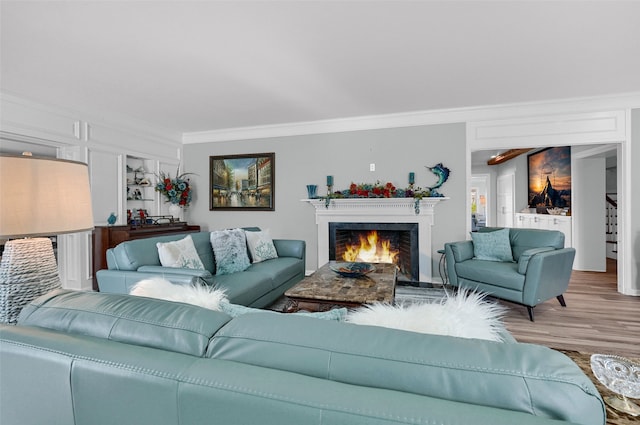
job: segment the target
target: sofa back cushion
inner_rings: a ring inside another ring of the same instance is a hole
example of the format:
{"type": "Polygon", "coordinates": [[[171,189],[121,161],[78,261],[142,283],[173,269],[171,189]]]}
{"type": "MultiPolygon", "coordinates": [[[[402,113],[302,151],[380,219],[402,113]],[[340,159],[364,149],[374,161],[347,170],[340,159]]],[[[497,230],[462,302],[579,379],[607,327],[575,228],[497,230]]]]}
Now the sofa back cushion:
{"type": "MultiPolygon", "coordinates": [[[[161,264],[157,246],[158,242],[163,243],[180,240],[184,238],[187,234],[182,233],[178,234],[153,237],[149,238],[126,241],[107,251],[107,258],[108,268],[118,270],[135,271],[142,266],[160,266],[161,264]]],[[[215,269],[213,253],[209,239],[211,233],[207,232],[197,232],[189,234],[192,239],[197,253],[205,269],[214,275],[215,269]]]]}
{"type": "MultiPolygon", "coordinates": [[[[564,233],[554,230],[519,228],[509,228],[509,234],[513,257],[514,261],[518,262],[522,253],[532,248],[549,247],[556,249],[560,249],[564,248],[564,233]]],[[[491,232],[503,229],[494,227],[479,228],[479,232],[491,232]]]]}
{"type": "Polygon", "coordinates": [[[34,300],[23,309],[17,323],[23,326],[35,326],[75,334],[87,335],[119,342],[182,353],[200,357],[204,355],[210,338],[232,318],[223,313],[185,304],[155,299],[126,295],[64,290],[57,290],[34,300]]]}
{"type": "Polygon", "coordinates": [[[603,404],[595,387],[574,362],[562,354],[546,347],[527,344],[507,344],[482,340],[423,334],[378,327],[357,325],[282,314],[247,314],[234,319],[218,332],[211,341],[207,355],[215,358],[288,371],[349,384],[407,392],[439,398],[524,412],[577,423],[603,423],[603,404]],[[580,409],[567,409],[566,406],[580,406],[580,409]]]}

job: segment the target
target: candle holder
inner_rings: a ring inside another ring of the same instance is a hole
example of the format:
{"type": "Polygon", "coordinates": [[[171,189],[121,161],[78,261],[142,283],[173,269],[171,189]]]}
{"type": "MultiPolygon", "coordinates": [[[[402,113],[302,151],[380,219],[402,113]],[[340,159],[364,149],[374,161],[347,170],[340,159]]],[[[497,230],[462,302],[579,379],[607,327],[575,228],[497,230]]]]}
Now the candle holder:
{"type": "Polygon", "coordinates": [[[325,199],[325,206],[328,210],[329,207],[332,195],[332,185],[327,185],[327,195],[325,199]]]}

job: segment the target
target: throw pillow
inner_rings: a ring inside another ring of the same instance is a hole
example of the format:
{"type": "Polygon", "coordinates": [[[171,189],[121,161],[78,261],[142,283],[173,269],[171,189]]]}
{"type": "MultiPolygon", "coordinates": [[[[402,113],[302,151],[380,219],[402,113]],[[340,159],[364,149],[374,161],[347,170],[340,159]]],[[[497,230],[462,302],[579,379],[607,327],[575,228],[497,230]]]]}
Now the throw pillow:
{"type": "Polygon", "coordinates": [[[159,242],[156,244],[161,264],[165,267],[182,268],[186,268],[203,270],[204,266],[197,253],[191,235],[188,235],[184,238],[177,241],[163,243],[159,242]]]}
{"type": "Polygon", "coordinates": [[[262,262],[262,261],[278,257],[276,249],[267,229],[263,231],[246,231],[245,233],[250,253],[254,263],[262,262]]]}
{"type": "Polygon", "coordinates": [[[245,231],[241,229],[228,229],[230,230],[212,231],[210,237],[210,241],[213,249],[216,266],[216,275],[230,274],[243,271],[251,265],[248,257],[245,231]]]}
{"type": "Polygon", "coordinates": [[[501,319],[507,309],[499,304],[485,301],[486,294],[477,293],[461,289],[454,295],[449,295],[441,301],[437,301],[404,305],[393,305],[381,303],[366,305],[348,313],[346,322],[362,325],[378,326],[428,334],[443,335],[466,338],[484,339],[499,342],[513,342],[512,338],[504,326],[501,319]]]}
{"type": "Polygon", "coordinates": [[[500,230],[489,232],[472,232],[471,235],[473,241],[474,251],[474,256],[476,259],[483,260],[505,262],[513,262],[513,256],[509,236],[509,228],[505,228],[500,230]]]}
{"type": "Polygon", "coordinates": [[[220,311],[220,303],[227,300],[224,290],[216,289],[210,286],[204,285],[183,285],[175,284],[163,278],[151,278],[140,281],[134,285],[130,291],[131,295],[140,296],[190,304],[213,310],[220,311]]]}
{"type": "MultiPolygon", "coordinates": [[[[243,314],[258,313],[285,314],[270,310],[266,310],[248,307],[236,304],[233,304],[225,301],[220,303],[220,311],[225,313],[234,318],[243,314]]],[[[323,312],[306,312],[286,313],[291,314],[304,316],[327,320],[343,321],[347,314],[347,308],[338,308],[323,312]]]]}

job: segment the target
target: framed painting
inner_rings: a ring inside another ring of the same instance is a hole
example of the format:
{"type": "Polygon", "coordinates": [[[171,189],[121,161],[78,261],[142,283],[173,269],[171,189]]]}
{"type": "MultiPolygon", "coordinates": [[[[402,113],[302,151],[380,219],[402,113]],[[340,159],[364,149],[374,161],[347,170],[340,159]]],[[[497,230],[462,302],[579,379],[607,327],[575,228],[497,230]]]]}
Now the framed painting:
{"type": "Polygon", "coordinates": [[[275,153],[270,153],[210,156],[210,210],[238,210],[275,211],[275,153]]]}
{"type": "Polygon", "coordinates": [[[540,212],[546,213],[547,208],[569,208],[571,204],[571,146],[565,147],[557,147],[547,148],[537,152],[528,155],[528,199],[530,208],[535,208],[540,212]]]}

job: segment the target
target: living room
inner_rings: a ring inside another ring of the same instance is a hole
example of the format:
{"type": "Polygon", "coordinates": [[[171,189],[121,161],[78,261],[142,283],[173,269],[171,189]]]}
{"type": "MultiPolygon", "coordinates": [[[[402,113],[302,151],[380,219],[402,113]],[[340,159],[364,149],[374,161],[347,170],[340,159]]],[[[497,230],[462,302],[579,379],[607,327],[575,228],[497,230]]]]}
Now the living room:
{"type": "MultiPolygon", "coordinates": [[[[219,114],[212,120],[200,109],[185,116],[183,122],[195,122],[194,115],[202,116],[199,127],[167,128],[166,123],[152,127],[148,121],[131,119],[132,113],[120,114],[117,110],[103,111],[87,105],[75,88],[76,78],[51,81],[48,89],[41,88],[39,98],[36,81],[27,79],[28,72],[11,60],[15,52],[25,58],[33,46],[31,34],[23,40],[30,48],[19,50],[18,34],[28,34],[27,30],[11,27],[22,19],[33,19],[45,11],[60,15],[92,16],[101,10],[78,11],[55,2],[45,7],[36,3],[18,6],[15,2],[4,2],[6,56],[2,96],[3,150],[32,151],[89,162],[93,185],[101,195],[94,198],[94,220],[96,225],[104,225],[110,213],[115,212],[120,223],[125,223],[127,206],[120,182],[127,157],[144,158],[157,163],[155,172],[175,173],[177,166],[189,174],[196,191],[191,206],[181,217],[204,228],[255,225],[264,227],[283,237],[295,236],[307,241],[309,273],[318,267],[317,238],[312,208],[303,202],[306,184],[317,184],[321,196],[326,193],[324,182],[328,175],[335,177],[333,191],[346,190],[351,183],[391,182],[399,187],[408,186],[408,173],[414,172],[417,186],[429,187],[437,178],[426,168],[442,162],[453,172],[441,191],[449,200],[439,204],[435,213],[431,258],[433,279],[437,280],[438,250],[448,241],[465,239],[469,230],[468,213],[470,202],[467,196],[470,176],[478,169],[469,165],[469,158],[488,150],[504,150],[516,147],[539,148],[550,146],[577,145],[588,148],[610,143],[619,150],[620,230],[618,265],[618,292],[631,295],[639,295],[636,245],[631,235],[636,234],[633,219],[636,204],[632,183],[636,180],[633,167],[635,151],[631,147],[632,135],[637,127],[637,95],[632,82],[626,90],[601,89],[601,96],[589,96],[591,91],[574,91],[563,100],[561,96],[542,99],[521,97],[522,101],[481,106],[462,104],[456,108],[418,109],[351,117],[316,114],[321,120],[295,118],[298,112],[269,124],[264,115],[241,126],[239,117],[228,117],[226,128],[215,129],[219,114]],[[234,212],[209,210],[209,156],[251,153],[275,152],[276,198],[274,212],[234,212]],[[614,125],[595,133],[592,127],[604,122],[606,113],[613,110],[621,111],[609,116],[614,125]],[[575,124],[570,128],[544,128],[550,115],[556,123],[564,120],[575,124]],[[76,99],[76,104],[57,101],[64,90],[76,99]],[[509,135],[495,133],[496,121],[503,129],[511,125],[509,135]],[[485,127],[494,132],[493,137],[475,137],[485,127]],[[526,133],[518,134],[518,125],[526,133]]],[[[87,255],[87,248],[67,242],[73,253],[62,250],[61,273],[69,276],[68,287],[91,288],[91,271],[82,269],[87,262],[75,260],[87,255]]],[[[168,214],[168,206],[157,198],[150,211],[156,214],[168,214]]],[[[518,20],[524,9],[501,8],[518,20]]],[[[446,16],[456,11],[440,5],[434,11],[446,16]]],[[[520,36],[530,44],[531,54],[536,46],[527,33],[520,36]]],[[[514,193],[516,200],[524,196],[525,190],[518,186],[514,193]]],[[[381,13],[386,8],[378,4],[370,13],[381,13]]],[[[590,20],[592,10],[577,8],[590,20]]],[[[134,14],[126,27],[134,32],[134,14]]],[[[352,5],[343,12],[352,13],[359,9],[352,5]]],[[[393,11],[401,17],[407,13],[401,8],[393,11]]],[[[286,13],[306,13],[294,7],[286,13]]],[[[62,25],[63,21],[56,24],[45,18],[47,25],[62,25]]],[[[520,199],[517,203],[519,209],[527,205],[520,199]]],[[[596,78],[589,73],[581,78],[596,78]]]]}
{"type": "MultiPolygon", "coordinates": [[[[141,207],[152,216],[174,216],[205,231],[254,226],[269,230],[274,239],[301,240],[306,244],[306,276],[322,267],[326,255],[319,236],[319,212],[309,200],[307,185],[316,185],[319,197],[348,190],[352,184],[391,184],[400,190],[439,186],[437,164],[451,171],[436,191],[442,195],[430,214],[430,247],[420,250],[424,284],[442,284],[441,251],[447,242],[470,240],[472,176],[479,172],[490,175],[490,226],[498,224],[499,196],[495,180],[508,166],[517,171],[512,215],[526,207],[526,153],[502,167],[478,166],[474,158],[511,149],[574,148],[575,184],[605,173],[605,152],[615,151],[618,200],[618,252],[610,298],[640,299],[640,194],[638,190],[640,153],[640,58],[637,53],[639,3],[618,1],[608,2],[272,1],[152,2],[34,1],[1,1],[0,154],[24,152],[88,163],[94,226],[107,226],[111,214],[116,225],[127,225],[127,212],[141,207]],[[257,156],[273,153],[271,209],[214,208],[212,157],[257,156]],[[188,173],[192,196],[189,206],[174,212],[152,186],[146,186],[151,199],[129,199],[126,180],[134,178],[127,169],[141,169],[151,181],[159,175],[188,173]]],[[[92,261],[92,232],[58,235],[57,258],[63,288],[89,293],[96,285],[92,261]]],[[[592,248],[593,206],[588,186],[574,189],[572,246],[577,250],[574,275],[594,286],[611,282],[610,273],[593,271],[585,255],[592,248]]],[[[529,321],[524,306],[508,304],[517,314],[515,329],[527,336],[549,332],[554,323],[529,321]]],[[[603,328],[637,322],[640,312],[624,305],[603,328]]],[[[559,304],[551,298],[536,314],[563,321],[559,304]]],[[[597,296],[584,304],[579,292],[580,310],[598,305],[597,296]]],[[[625,334],[626,355],[635,354],[625,334]]],[[[575,324],[590,314],[581,310],[575,324]]]]}

